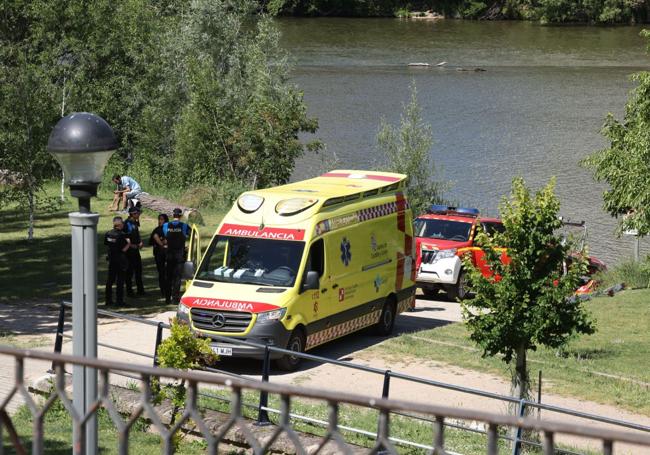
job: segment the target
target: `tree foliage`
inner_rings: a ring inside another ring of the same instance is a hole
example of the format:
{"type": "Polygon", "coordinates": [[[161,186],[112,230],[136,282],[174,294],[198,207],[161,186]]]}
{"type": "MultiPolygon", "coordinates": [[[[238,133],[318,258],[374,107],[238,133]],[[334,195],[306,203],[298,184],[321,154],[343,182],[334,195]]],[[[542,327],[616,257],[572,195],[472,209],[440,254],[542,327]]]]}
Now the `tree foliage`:
{"type": "Polygon", "coordinates": [[[59,174],[58,167],[46,152],[47,138],[58,117],[76,111],[94,112],[106,119],[115,131],[121,146],[110,165],[112,171],[133,173],[142,183],[177,187],[189,182],[215,185],[223,179],[259,186],[285,182],[291,174],[296,158],[306,150],[318,149],[319,143],[304,144],[297,138],[301,132],[315,132],[318,123],[307,116],[301,92],[288,82],[289,67],[287,57],[278,45],[278,33],[269,17],[261,12],[255,0],[93,0],[70,1],[64,0],[6,0],[0,7],[0,60],[1,168],[30,177],[28,191],[13,190],[32,199],[44,179],[59,174]]]}
{"type": "Polygon", "coordinates": [[[44,148],[52,126],[57,119],[57,112],[53,101],[56,94],[56,87],[51,81],[49,69],[41,54],[27,39],[29,33],[27,29],[29,4],[22,1],[14,1],[3,4],[0,14],[2,25],[0,29],[0,170],[15,175],[16,183],[0,190],[4,201],[11,200],[19,202],[19,206],[27,209],[29,218],[28,239],[33,239],[34,221],[34,214],[44,179],[50,176],[56,169],[53,159],[44,148]]]}
{"type": "Polygon", "coordinates": [[[608,183],[608,189],[603,192],[604,209],[612,216],[619,218],[618,230],[619,234],[628,229],[636,229],[641,237],[650,234],[650,191],[645,190],[650,186],[650,73],[644,72],[635,75],[634,80],[639,84],[632,91],[626,105],[623,121],[617,120],[611,113],[607,116],[602,132],[609,142],[609,147],[586,158],[582,163],[591,169],[596,180],[608,183]]]}
{"type": "Polygon", "coordinates": [[[411,86],[411,93],[409,103],[404,105],[400,120],[399,126],[390,125],[382,118],[377,139],[378,149],[385,162],[383,167],[390,171],[408,175],[407,188],[407,193],[411,207],[416,215],[422,213],[429,205],[443,202],[443,192],[448,187],[447,183],[437,180],[437,170],[434,162],[431,157],[431,151],[433,144],[433,139],[430,125],[425,122],[422,117],[422,111],[417,100],[417,90],[414,82],[411,86]]]}
{"type": "Polygon", "coordinates": [[[513,392],[519,397],[525,397],[528,390],[528,377],[526,363],[526,352],[541,346],[556,348],[563,346],[574,334],[594,332],[594,324],[579,300],[571,297],[581,277],[586,271],[585,251],[574,253],[571,261],[567,261],[572,245],[556,232],[562,225],[559,215],[560,202],[554,192],[555,180],[533,195],[522,179],[517,177],[513,182],[510,198],[502,201],[499,211],[506,231],[488,236],[482,231],[477,235],[476,244],[484,250],[486,264],[494,275],[486,277],[469,261],[465,261],[475,295],[474,299],[463,302],[463,313],[471,339],[479,345],[486,356],[500,356],[507,364],[516,359],[516,366],[513,378],[513,392]],[[502,260],[504,249],[509,260],[502,260]]]}
{"type": "MultiPolygon", "coordinates": [[[[233,3],[203,0],[194,2],[182,25],[183,35],[181,55],[185,56],[187,99],[175,128],[177,165],[187,181],[243,180],[262,187],[287,181],[291,175],[295,160],[303,153],[303,145],[298,138],[298,132],[316,132],[317,122],[307,117],[301,93],[287,82],[289,68],[286,55],[279,46],[279,34],[269,17],[252,16],[256,3],[245,1],[233,3]]],[[[309,144],[311,150],[319,147],[314,144],[309,144]]]]}
{"type": "Polygon", "coordinates": [[[286,14],[305,16],[392,16],[405,10],[418,11],[433,10],[449,17],[469,19],[519,19],[540,21],[544,23],[578,22],[595,23],[612,23],[647,22],[649,18],[650,5],[647,0],[261,0],[261,3],[271,10],[286,14]]]}

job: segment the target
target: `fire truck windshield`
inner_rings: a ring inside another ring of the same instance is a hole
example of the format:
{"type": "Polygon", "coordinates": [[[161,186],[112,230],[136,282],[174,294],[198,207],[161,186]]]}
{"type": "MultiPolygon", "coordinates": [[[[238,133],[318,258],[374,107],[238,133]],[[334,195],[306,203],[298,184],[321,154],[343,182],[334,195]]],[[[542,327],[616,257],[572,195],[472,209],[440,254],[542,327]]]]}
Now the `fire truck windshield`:
{"type": "Polygon", "coordinates": [[[414,235],[417,237],[464,242],[468,241],[470,234],[472,223],[468,222],[457,221],[437,219],[431,219],[417,218],[414,224],[414,235]]]}

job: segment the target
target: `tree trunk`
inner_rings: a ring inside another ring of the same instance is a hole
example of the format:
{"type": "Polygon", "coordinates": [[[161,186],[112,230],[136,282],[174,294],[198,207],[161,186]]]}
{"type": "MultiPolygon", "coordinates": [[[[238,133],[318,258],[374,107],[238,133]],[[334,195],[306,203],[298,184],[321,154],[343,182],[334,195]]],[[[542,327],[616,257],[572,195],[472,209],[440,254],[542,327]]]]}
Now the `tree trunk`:
{"type": "Polygon", "coordinates": [[[61,202],[64,202],[65,200],[65,174],[62,170],[61,183],[60,194],[60,198],[61,202]]]}
{"type": "Polygon", "coordinates": [[[512,377],[511,392],[512,396],[520,400],[529,398],[530,386],[529,376],[528,374],[526,356],[526,348],[524,344],[521,344],[517,349],[515,360],[515,368],[512,377]]]}
{"type": "Polygon", "coordinates": [[[140,193],[137,197],[142,206],[151,210],[162,213],[167,213],[170,217],[174,208],[180,208],[183,212],[183,216],[189,223],[202,224],[203,222],[202,216],[198,210],[193,208],[187,207],[160,197],[154,196],[147,193],[140,193]]]}
{"type": "Polygon", "coordinates": [[[28,240],[33,240],[34,226],[34,213],[35,209],[34,198],[34,191],[32,186],[30,185],[28,192],[29,219],[28,232],[28,240]]]}
{"type": "MultiPolygon", "coordinates": [[[[530,384],[527,366],[526,356],[527,352],[526,346],[522,343],[517,348],[515,356],[515,367],[512,373],[511,391],[511,395],[519,400],[529,400],[530,384]]],[[[516,427],[512,427],[510,433],[514,444],[514,438],[530,440],[537,440],[534,432],[527,431],[519,432],[516,427]]],[[[513,403],[510,411],[514,416],[519,416],[521,411],[520,403],[513,403]]],[[[530,415],[531,408],[525,406],[523,416],[530,415]]],[[[517,447],[521,447],[520,443],[516,443],[517,447]]]]}

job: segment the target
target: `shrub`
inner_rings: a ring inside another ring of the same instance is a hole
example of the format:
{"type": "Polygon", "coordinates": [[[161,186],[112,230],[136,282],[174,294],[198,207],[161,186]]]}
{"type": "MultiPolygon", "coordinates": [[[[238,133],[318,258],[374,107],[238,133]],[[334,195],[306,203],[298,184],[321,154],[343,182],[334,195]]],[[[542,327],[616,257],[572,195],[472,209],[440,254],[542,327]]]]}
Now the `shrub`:
{"type": "Polygon", "coordinates": [[[433,143],[431,126],[425,123],[422,117],[422,112],[417,100],[417,92],[414,82],[411,86],[411,96],[408,104],[404,105],[404,110],[400,118],[400,124],[396,126],[389,124],[382,118],[377,138],[378,148],[386,163],[382,168],[389,171],[406,174],[408,178],[406,191],[413,213],[417,215],[423,212],[431,204],[444,202],[443,193],[450,185],[446,182],[436,180],[437,174],[436,166],[430,154],[433,143]]]}
{"type": "MultiPolygon", "coordinates": [[[[211,348],[209,339],[199,338],[186,324],[180,323],[175,317],[171,321],[170,336],[159,345],[157,352],[160,367],[176,369],[184,371],[212,364],[218,360],[211,348]]],[[[181,415],[180,411],[184,406],[186,394],[185,380],[176,383],[166,384],[153,383],[157,402],[167,398],[173,405],[171,421],[172,425],[181,415]]],[[[178,444],[181,440],[174,440],[174,445],[178,444]]]]}
{"type": "Polygon", "coordinates": [[[604,288],[620,283],[624,283],[627,288],[631,289],[650,288],[650,257],[646,257],[643,261],[638,262],[631,259],[626,260],[618,264],[614,267],[604,272],[599,273],[595,278],[602,283],[601,287],[604,288]]]}
{"type": "Polygon", "coordinates": [[[460,13],[462,17],[470,19],[476,19],[487,9],[487,5],[483,2],[470,1],[470,2],[465,3],[463,8],[461,9],[460,13]]]}
{"type": "Polygon", "coordinates": [[[394,14],[396,18],[409,18],[411,15],[411,13],[408,8],[404,7],[400,7],[402,8],[397,9],[394,14]]]}

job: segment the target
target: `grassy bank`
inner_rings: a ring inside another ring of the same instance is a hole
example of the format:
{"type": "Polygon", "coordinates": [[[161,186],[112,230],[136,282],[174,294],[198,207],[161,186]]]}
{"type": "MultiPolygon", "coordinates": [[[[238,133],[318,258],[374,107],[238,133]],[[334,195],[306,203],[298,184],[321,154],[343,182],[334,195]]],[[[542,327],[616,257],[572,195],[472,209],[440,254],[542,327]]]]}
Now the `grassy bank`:
{"type": "MultiPolygon", "coordinates": [[[[572,341],[562,352],[544,349],[529,353],[529,367],[535,379],[539,370],[543,371],[543,392],[575,397],[615,406],[634,412],[650,416],[650,332],[647,325],[650,320],[650,290],[624,291],[613,297],[603,297],[587,302],[587,306],[597,320],[597,332],[572,341]]],[[[389,358],[402,359],[406,356],[429,361],[436,361],[498,375],[509,381],[510,375],[508,367],[498,358],[482,358],[479,350],[468,338],[468,334],[463,324],[451,324],[443,327],[394,338],[373,348],[380,354],[389,358]]]]}
{"type": "MultiPolygon", "coordinates": [[[[76,210],[76,200],[67,194],[66,201],[50,209],[39,209],[36,214],[34,240],[27,241],[27,214],[19,207],[11,203],[0,208],[0,215],[3,221],[0,230],[0,302],[55,301],[70,297],[71,278],[70,273],[71,261],[70,228],[67,213],[76,210]]],[[[112,218],[115,214],[107,209],[113,197],[109,189],[101,188],[98,197],[92,200],[92,209],[100,214],[97,239],[98,251],[98,293],[100,304],[103,303],[104,285],[107,271],[106,248],[103,244],[104,233],[112,227],[112,218]]],[[[130,307],[153,310],[164,306],[157,288],[157,276],[151,247],[145,246],[141,253],[143,260],[145,289],[148,295],[143,298],[126,300],[130,307]]],[[[204,249],[224,213],[224,209],[201,209],[205,225],[199,226],[204,249]]],[[[141,216],[141,234],[146,246],[150,233],[157,224],[157,214],[146,209],[141,216]]],[[[47,196],[55,197],[59,192],[58,182],[52,182],[45,187],[47,196]]]]}
{"type": "MultiPolygon", "coordinates": [[[[71,454],[72,425],[70,417],[58,400],[54,405],[46,414],[44,425],[44,445],[45,453],[52,454],[71,454]]],[[[148,454],[161,453],[161,440],[159,436],[149,431],[149,424],[142,418],[136,421],[129,433],[129,452],[136,454],[148,454]]],[[[99,453],[117,453],[118,439],[114,424],[105,410],[100,410],[98,414],[98,437],[99,453]]],[[[32,439],[32,424],[33,420],[30,411],[25,407],[23,407],[11,418],[22,443],[28,452],[31,451],[32,439]]],[[[181,442],[175,453],[185,455],[197,455],[205,453],[206,445],[203,441],[181,442]]],[[[14,452],[5,431],[3,445],[9,454],[14,452]]]]}

